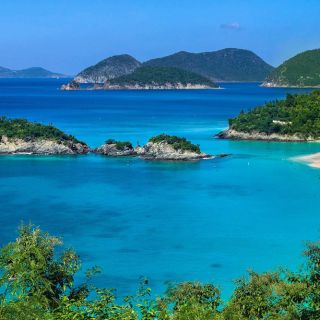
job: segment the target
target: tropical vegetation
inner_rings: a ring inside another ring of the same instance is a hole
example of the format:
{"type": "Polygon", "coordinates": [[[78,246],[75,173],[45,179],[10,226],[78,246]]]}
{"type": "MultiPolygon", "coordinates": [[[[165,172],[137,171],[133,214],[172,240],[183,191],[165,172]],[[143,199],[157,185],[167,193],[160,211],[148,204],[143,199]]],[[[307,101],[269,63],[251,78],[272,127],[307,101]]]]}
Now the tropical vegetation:
{"type": "Polygon", "coordinates": [[[5,117],[0,117],[0,137],[5,136],[9,138],[16,138],[26,140],[52,140],[62,142],[66,142],[70,141],[75,143],[80,142],[73,136],[67,134],[51,125],[45,125],[38,123],[34,122],[30,122],[24,119],[9,119],[5,117]]]}
{"type": "Polygon", "coordinates": [[[160,134],[149,139],[149,142],[156,143],[165,142],[171,145],[176,150],[188,151],[195,152],[199,154],[200,154],[200,149],[199,145],[192,144],[192,143],[185,138],[182,138],[165,134],[160,134]]]}
{"type": "Polygon", "coordinates": [[[244,277],[235,282],[235,288],[228,302],[222,302],[220,290],[212,284],[203,284],[196,282],[188,282],[171,285],[165,294],[158,296],[152,295],[147,279],[142,278],[136,294],[121,299],[116,298],[114,289],[96,287],[91,280],[102,270],[95,266],[85,272],[86,279],[82,284],[74,279],[81,268],[81,259],[74,250],[61,250],[62,242],[60,238],[52,236],[31,225],[21,225],[17,239],[2,247],[0,251],[0,320],[170,320],[283,320],[320,320],[320,242],[309,243],[304,253],[306,262],[297,273],[286,270],[272,272],[258,273],[251,271],[244,277]]]}
{"type": "Polygon", "coordinates": [[[181,51],[165,57],[150,60],[144,63],[143,66],[174,67],[197,73],[216,81],[263,81],[274,68],[254,53],[248,50],[233,48],[228,48],[211,52],[190,53],[192,52],[181,51]]]}
{"type": "Polygon", "coordinates": [[[306,139],[309,138],[316,139],[320,139],[320,91],[315,91],[309,94],[288,94],[286,99],[282,100],[269,102],[264,105],[247,112],[241,112],[240,115],[235,118],[229,120],[230,128],[237,131],[250,133],[255,132],[269,134],[292,135],[296,135],[306,139]]]}
{"type": "Polygon", "coordinates": [[[270,83],[274,86],[283,86],[306,87],[315,87],[320,86],[320,49],[313,50],[309,50],[301,53],[288,60],[283,63],[278,67],[272,71],[270,75],[265,79],[265,85],[269,85],[267,84],[270,83]]]}
{"type": "Polygon", "coordinates": [[[155,85],[159,86],[168,84],[169,83],[174,85],[180,83],[184,85],[190,84],[199,85],[205,85],[209,87],[217,87],[212,81],[207,78],[196,73],[177,68],[169,67],[156,67],[144,66],[136,69],[133,73],[125,75],[112,79],[108,81],[111,85],[117,85],[121,86],[130,85],[138,85],[140,86],[155,85]]]}

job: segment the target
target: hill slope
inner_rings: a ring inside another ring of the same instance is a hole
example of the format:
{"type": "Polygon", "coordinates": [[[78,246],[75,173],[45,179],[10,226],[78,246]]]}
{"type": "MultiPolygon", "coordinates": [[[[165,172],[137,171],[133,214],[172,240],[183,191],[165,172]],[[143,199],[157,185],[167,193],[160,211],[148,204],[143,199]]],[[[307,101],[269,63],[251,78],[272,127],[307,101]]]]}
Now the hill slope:
{"type": "Polygon", "coordinates": [[[270,140],[295,141],[320,140],[320,91],[315,91],[309,94],[292,95],[288,94],[286,99],[267,103],[264,106],[258,107],[248,112],[243,112],[237,117],[229,120],[229,129],[219,134],[220,138],[227,138],[251,140],[270,140]]]}
{"type": "Polygon", "coordinates": [[[262,86],[271,87],[320,87],[320,49],[316,49],[303,52],[286,61],[278,67],[268,76],[262,86]]]}
{"type": "Polygon", "coordinates": [[[74,79],[77,83],[103,83],[111,79],[124,75],[131,73],[142,64],[131,56],[126,54],[121,55],[113,56],[103,60],[96,64],[85,69],[78,74],[74,79]]]}
{"type": "Polygon", "coordinates": [[[203,88],[215,88],[216,86],[212,81],[196,73],[177,68],[167,67],[152,67],[146,66],[136,69],[133,73],[109,80],[105,84],[105,89],[112,89],[114,88],[119,89],[123,88],[128,89],[164,89],[203,88]]]}
{"type": "Polygon", "coordinates": [[[0,67],[0,78],[64,78],[68,77],[62,74],[52,72],[40,67],[34,67],[21,70],[13,70],[6,68],[0,67]]]}
{"type": "Polygon", "coordinates": [[[196,53],[191,53],[182,51],[166,57],[150,60],[144,63],[145,66],[155,66],[176,67],[195,72],[216,81],[263,81],[266,77],[274,68],[268,64],[255,54],[252,52],[247,50],[230,48],[212,52],[196,53]]]}

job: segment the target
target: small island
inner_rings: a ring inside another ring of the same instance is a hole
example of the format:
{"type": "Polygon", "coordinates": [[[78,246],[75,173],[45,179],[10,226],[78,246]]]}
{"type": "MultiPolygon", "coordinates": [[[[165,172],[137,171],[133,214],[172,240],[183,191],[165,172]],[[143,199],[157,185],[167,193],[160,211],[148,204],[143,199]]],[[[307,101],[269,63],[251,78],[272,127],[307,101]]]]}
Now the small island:
{"type": "Polygon", "coordinates": [[[127,156],[132,156],[136,155],[136,152],[131,143],[126,141],[117,141],[113,139],[108,139],[102,146],[94,150],[95,153],[114,157],[127,156]]]}
{"type": "Polygon", "coordinates": [[[315,91],[309,94],[288,94],[285,100],[269,102],[248,112],[241,112],[239,116],[229,120],[229,128],[217,135],[219,138],[241,140],[256,140],[279,141],[320,141],[320,91],[315,91]]]}
{"type": "Polygon", "coordinates": [[[151,138],[145,146],[138,146],[134,148],[130,142],[121,142],[110,139],[103,145],[95,150],[93,152],[113,157],[124,156],[138,156],[146,160],[160,160],[183,161],[191,161],[203,159],[212,157],[209,154],[202,153],[199,146],[192,143],[186,139],[175,136],[171,136],[166,134],[161,134],[151,138]]]}
{"type": "Polygon", "coordinates": [[[192,89],[213,89],[219,87],[209,79],[196,73],[173,67],[159,67],[143,66],[134,70],[132,73],[109,79],[104,84],[95,84],[91,86],[82,87],[78,82],[74,80],[70,83],[62,86],[60,90],[169,90],[192,89]]]}
{"type": "Polygon", "coordinates": [[[30,122],[24,119],[9,119],[1,116],[0,121],[0,154],[26,154],[49,155],[66,155],[85,154],[90,151],[89,147],[84,143],[78,140],[74,137],[65,133],[51,125],[45,125],[38,123],[30,122]]]}

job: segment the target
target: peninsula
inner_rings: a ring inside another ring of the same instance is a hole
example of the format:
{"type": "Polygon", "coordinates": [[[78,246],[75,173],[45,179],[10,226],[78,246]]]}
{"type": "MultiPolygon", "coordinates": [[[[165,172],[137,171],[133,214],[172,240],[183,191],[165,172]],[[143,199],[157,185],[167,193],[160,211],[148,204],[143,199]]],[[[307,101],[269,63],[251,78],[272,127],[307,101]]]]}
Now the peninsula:
{"type": "Polygon", "coordinates": [[[89,152],[89,147],[84,143],[78,140],[74,137],[65,133],[51,125],[44,125],[37,123],[29,122],[23,119],[8,119],[4,117],[0,117],[0,154],[26,154],[49,155],[64,155],[85,154],[89,152]]]}
{"type": "Polygon", "coordinates": [[[245,140],[289,141],[320,141],[320,91],[315,91],[309,94],[288,94],[285,100],[269,102],[248,112],[241,112],[239,116],[229,120],[229,128],[218,134],[218,138],[245,140]]]}

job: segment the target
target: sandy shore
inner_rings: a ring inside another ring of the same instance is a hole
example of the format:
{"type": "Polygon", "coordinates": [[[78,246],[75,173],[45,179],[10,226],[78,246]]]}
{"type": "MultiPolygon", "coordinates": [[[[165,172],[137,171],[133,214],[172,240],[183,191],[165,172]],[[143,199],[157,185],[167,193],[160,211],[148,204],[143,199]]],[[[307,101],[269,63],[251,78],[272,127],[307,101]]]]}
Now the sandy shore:
{"type": "Polygon", "coordinates": [[[316,168],[320,168],[320,152],[318,153],[313,154],[297,157],[295,157],[294,160],[298,161],[305,162],[310,166],[316,168]]]}

